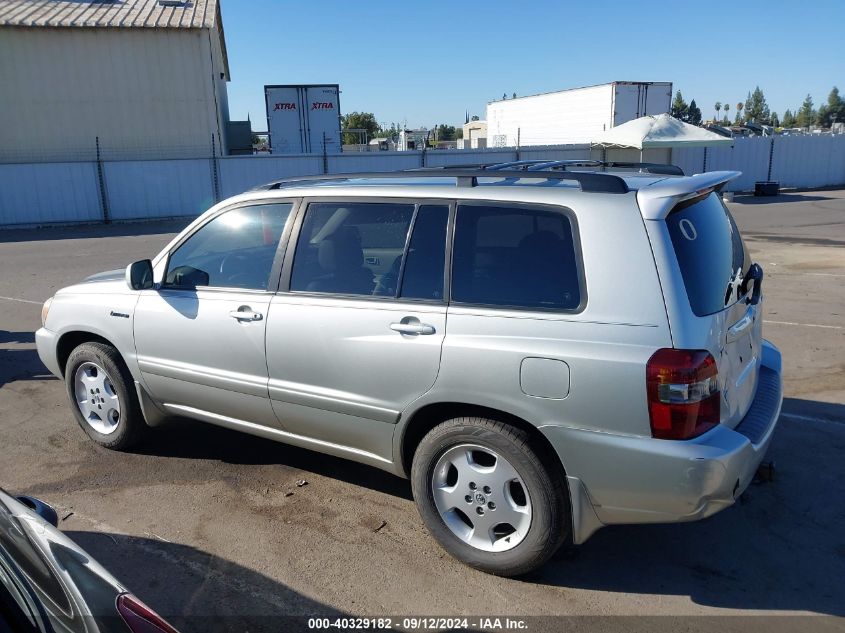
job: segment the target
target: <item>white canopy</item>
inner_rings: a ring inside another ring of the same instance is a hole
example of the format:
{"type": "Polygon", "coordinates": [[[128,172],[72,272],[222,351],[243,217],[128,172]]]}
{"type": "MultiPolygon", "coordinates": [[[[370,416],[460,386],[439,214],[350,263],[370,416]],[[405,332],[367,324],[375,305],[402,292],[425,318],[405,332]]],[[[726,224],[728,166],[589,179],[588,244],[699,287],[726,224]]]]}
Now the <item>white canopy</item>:
{"type": "Polygon", "coordinates": [[[655,148],[699,147],[733,145],[733,139],[725,137],[696,126],[685,123],[667,114],[661,114],[654,116],[645,116],[620,125],[600,133],[593,138],[592,143],[598,145],[636,148],[640,150],[655,148]]]}

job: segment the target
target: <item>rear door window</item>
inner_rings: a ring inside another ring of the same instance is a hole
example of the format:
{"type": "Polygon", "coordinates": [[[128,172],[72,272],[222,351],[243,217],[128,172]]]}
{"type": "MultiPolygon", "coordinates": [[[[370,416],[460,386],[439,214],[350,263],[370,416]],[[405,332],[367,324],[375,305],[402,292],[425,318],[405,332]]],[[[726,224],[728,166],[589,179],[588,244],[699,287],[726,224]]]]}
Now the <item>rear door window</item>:
{"type": "Polygon", "coordinates": [[[290,291],[437,301],[443,301],[449,203],[442,202],[367,202],[336,201],[309,203],[298,239],[293,261],[290,285],[290,291]]]}
{"type": "Polygon", "coordinates": [[[582,296],[572,223],[567,213],[546,207],[515,206],[504,203],[460,204],[457,211],[453,252],[452,283],[452,300],[456,302],[507,307],[564,310],[576,310],[581,304],[582,296]]]}
{"type": "Polygon", "coordinates": [[[698,316],[704,316],[718,312],[735,303],[740,297],[740,284],[751,263],[745,246],[734,220],[718,194],[711,193],[705,197],[678,204],[667,217],[666,222],[693,312],[698,316]]]}

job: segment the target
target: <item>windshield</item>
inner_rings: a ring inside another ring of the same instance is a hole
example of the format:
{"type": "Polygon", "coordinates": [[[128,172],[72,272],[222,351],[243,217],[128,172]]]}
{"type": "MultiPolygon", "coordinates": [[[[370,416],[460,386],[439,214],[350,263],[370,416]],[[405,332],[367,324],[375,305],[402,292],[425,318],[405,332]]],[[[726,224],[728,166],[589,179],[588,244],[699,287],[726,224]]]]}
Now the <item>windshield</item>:
{"type": "Polygon", "coordinates": [[[745,246],[733,218],[717,193],[711,193],[705,196],[681,203],[669,214],[666,221],[692,309],[697,316],[704,316],[718,312],[740,299],[741,283],[751,263],[745,246]]]}

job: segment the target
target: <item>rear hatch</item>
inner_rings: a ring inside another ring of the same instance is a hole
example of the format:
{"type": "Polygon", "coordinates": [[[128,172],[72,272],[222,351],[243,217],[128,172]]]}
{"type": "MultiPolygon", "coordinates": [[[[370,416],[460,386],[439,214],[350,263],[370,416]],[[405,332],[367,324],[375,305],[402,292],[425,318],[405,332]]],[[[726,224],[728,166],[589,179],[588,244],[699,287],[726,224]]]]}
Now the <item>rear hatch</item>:
{"type": "Polygon", "coordinates": [[[718,193],[711,191],[675,205],[665,219],[692,313],[699,322],[695,330],[700,337],[695,346],[709,351],[716,360],[721,401],[720,411],[721,423],[733,428],[740,422],[749,409],[756,390],[761,356],[762,334],[762,313],[759,298],[762,270],[751,259],[733,218],[718,193]]]}

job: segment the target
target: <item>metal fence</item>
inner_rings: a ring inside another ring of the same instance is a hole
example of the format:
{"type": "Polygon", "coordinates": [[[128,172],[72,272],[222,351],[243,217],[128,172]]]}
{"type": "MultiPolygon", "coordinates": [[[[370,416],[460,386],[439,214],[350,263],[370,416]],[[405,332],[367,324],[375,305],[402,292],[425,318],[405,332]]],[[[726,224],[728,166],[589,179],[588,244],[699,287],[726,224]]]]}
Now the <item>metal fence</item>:
{"type": "MultiPolygon", "coordinates": [[[[498,162],[537,158],[562,159],[599,158],[602,151],[587,145],[404,152],[372,152],[333,154],[235,156],[154,160],[119,160],[104,158],[75,162],[12,163],[0,165],[0,228],[58,223],[116,221],[198,215],[217,201],[271,180],[300,175],[401,170],[421,167],[498,162]]],[[[812,187],[845,185],[845,135],[737,138],[733,147],[679,149],[668,156],[666,150],[646,151],[643,159],[663,162],[668,159],[689,174],[722,169],[742,170],[743,176],[729,184],[729,191],[750,191],[758,180],[777,180],[785,187],[812,187]]],[[[607,159],[631,159],[630,150],[608,150],[607,159]]]]}

